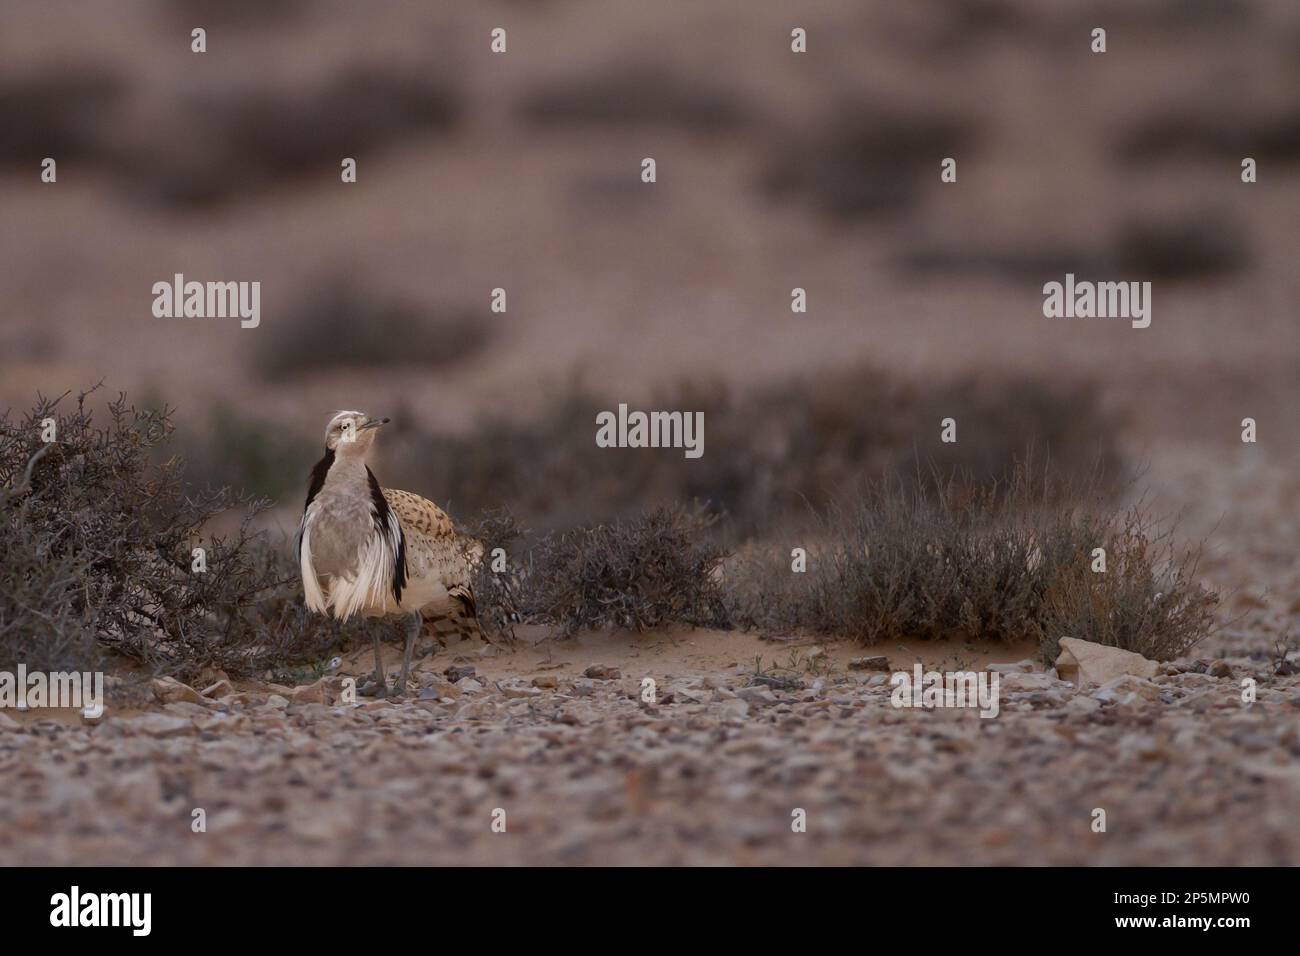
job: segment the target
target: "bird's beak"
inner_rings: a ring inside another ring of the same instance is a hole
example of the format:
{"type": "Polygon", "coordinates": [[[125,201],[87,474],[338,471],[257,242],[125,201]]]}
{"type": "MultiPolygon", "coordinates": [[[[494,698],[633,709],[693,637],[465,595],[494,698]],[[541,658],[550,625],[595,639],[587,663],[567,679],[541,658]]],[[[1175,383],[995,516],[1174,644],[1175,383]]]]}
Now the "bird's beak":
{"type": "Polygon", "coordinates": [[[373,418],[364,423],[361,427],[361,430],[373,429],[390,422],[390,418],[384,417],[386,418],[373,418]]]}

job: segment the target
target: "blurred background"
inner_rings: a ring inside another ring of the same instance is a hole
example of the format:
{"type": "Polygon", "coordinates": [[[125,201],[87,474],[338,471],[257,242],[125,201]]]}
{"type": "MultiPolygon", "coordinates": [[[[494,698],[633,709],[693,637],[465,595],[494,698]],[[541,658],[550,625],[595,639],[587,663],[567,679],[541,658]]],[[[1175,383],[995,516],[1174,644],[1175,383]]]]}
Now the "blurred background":
{"type": "Polygon", "coordinates": [[[381,444],[380,477],[463,511],[507,504],[537,527],[599,519],[660,497],[702,497],[736,515],[742,534],[836,483],[917,456],[995,473],[1030,441],[1078,470],[1099,459],[1133,474],[1192,537],[1215,531],[1206,568],[1218,585],[1283,596],[1279,613],[1296,615],[1297,452],[1300,336],[1300,8],[1291,0],[1118,0],[1064,4],[1030,0],[657,4],[618,0],[483,0],[470,4],[304,0],[138,0],[101,4],[48,1],[0,7],[0,409],[93,384],[177,409],[177,444],[202,479],[232,483],[283,502],[278,521],[291,528],[330,413],[347,407],[395,417],[381,444]],[[618,405],[706,411],[705,457],[695,464],[665,452],[596,453],[594,413],[618,405]],[[1044,319],[1042,286],[1070,271],[1085,279],[1153,282],[1153,322],[1044,319]],[[200,281],[261,281],[261,327],[243,330],[236,319],[154,319],[151,286],[178,273],[200,281]],[[938,446],[939,418],[959,419],[959,446],[938,446]],[[39,181],[43,157],[58,159],[58,184],[39,181]],[[1259,444],[1239,441],[1245,416],[1258,420],[1259,444]],[[791,28],[807,29],[808,53],[790,52],[791,28]],[[490,53],[492,28],[507,29],[508,53],[490,53]],[[958,159],[957,183],[940,182],[941,159],[958,159]],[[340,182],[342,158],[357,159],[358,183],[340,182]],[[1241,183],[1244,156],[1258,160],[1258,183],[1241,183]],[[657,184],[640,182],[642,158],[657,160],[657,184]],[[207,53],[190,52],[192,28],[207,29],[207,53]],[[1090,31],[1107,29],[1108,52],[1092,54],[1090,31]],[[790,311],[792,288],[807,290],[807,314],[790,311]],[[495,287],[507,290],[508,312],[490,311],[495,287]]]}

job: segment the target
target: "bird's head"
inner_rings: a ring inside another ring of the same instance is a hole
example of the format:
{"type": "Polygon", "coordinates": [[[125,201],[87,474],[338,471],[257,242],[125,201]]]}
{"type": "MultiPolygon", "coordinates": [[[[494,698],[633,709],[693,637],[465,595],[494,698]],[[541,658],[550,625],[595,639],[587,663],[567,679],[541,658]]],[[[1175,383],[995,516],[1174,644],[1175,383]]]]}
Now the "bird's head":
{"type": "Polygon", "coordinates": [[[378,427],[389,422],[389,418],[375,418],[358,411],[339,411],[329,422],[326,432],[326,447],[345,457],[364,457],[373,443],[375,431],[378,427]]]}

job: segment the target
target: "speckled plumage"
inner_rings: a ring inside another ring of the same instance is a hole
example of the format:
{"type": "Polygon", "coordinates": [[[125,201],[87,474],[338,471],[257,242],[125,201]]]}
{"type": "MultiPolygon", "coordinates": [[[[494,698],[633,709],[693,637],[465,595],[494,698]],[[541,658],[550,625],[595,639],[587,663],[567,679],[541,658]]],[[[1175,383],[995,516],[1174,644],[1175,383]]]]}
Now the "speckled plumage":
{"type": "Polygon", "coordinates": [[[457,532],[450,517],[434,503],[411,492],[385,488],[382,493],[405,534],[408,596],[403,596],[402,609],[422,610],[426,616],[461,613],[467,609],[473,612],[471,582],[475,568],[484,555],[481,542],[457,532]]]}

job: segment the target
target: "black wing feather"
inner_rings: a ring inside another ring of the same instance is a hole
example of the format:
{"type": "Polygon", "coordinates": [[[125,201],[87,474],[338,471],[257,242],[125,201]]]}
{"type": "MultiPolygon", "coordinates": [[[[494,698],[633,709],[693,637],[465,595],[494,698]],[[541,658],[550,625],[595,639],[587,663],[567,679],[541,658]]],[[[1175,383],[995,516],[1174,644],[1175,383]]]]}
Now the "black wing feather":
{"type": "MultiPolygon", "coordinates": [[[[313,468],[310,476],[309,487],[304,505],[304,514],[325,483],[326,477],[335,459],[334,449],[326,448],[324,455],[313,468]]],[[[300,561],[301,559],[301,547],[302,531],[301,526],[296,536],[296,550],[300,561]]]]}
{"type": "Polygon", "coordinates": [[[402,591],[407,581],[407,570],[404,533],[399,520],[393,515],[375,475],[367,465],[367,476],[374,512],[374,520],[379,533],[384,536],[390,532],[390,520],[398,527],[397,550],[393,578],[393,593],[396,600],[400,605],[402,591]]]}

